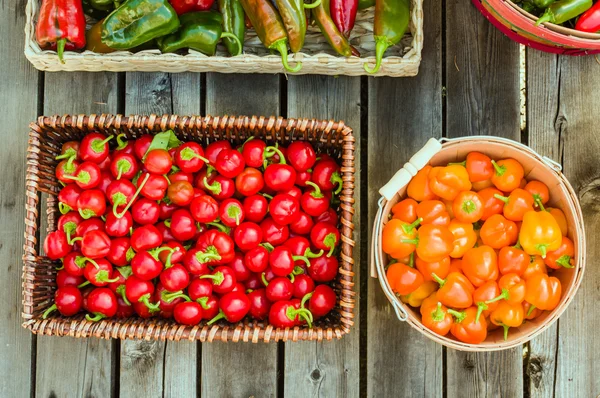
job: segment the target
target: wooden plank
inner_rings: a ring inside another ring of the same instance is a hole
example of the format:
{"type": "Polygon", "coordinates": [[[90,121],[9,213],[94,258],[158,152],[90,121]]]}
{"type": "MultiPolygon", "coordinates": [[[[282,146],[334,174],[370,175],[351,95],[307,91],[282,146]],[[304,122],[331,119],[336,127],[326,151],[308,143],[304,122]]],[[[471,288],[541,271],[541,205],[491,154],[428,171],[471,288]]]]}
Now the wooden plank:
{"type": "MultiPolygon", "coordinates": [[[[503,136],[520,142],[519,59],[519,46],[508,39],[494,27],[468,2],[453,0],[446,6],[446,37],[447,127],[447,137],[482,134],[503,136]]],[[[466,353],[447,349],[447,384],[446,388],[448,397],[460,396],[485,395],[522,396],[523,390],[522,363],[522,348],[516,348],[511,350],[491,353],[466,353]]]]}
{"type": "MultiPolygon", "coordinates": [[[[185,341],[179,342],[136,341],[126,340],[121,343],[120,392],[122,396],[173,397],[195,397],[197,393],[196,375],[197,369],[197,343],[185,341]]],[[[128,73],[126,79],[126,97],[125,108],[127,114],[157,114],[174,113],[182,115],[200,114],[200,74],[128,73]]]]}
{"type": "MultiPolygon", "coordinates": [[[[369,236],[372,232],[372,222],[377,211],[378,191],[406,161],[432,137],[440,137],[442,133],[442,85],[441,54],[442,2],[428,1],[424,3],[425,39],[423,58],[418,76],[414,78],[383,78],[369,79],[368,132],[362,131],[368,138],[369,236]]],[[[372,397],[403,396],[442,396],[442,347],[426,338],[407,324],[399,321],[376,279],[369,278],[368,284],[367,357],[367,396],[372,397]]]]}
{"type": "Polygon", "coordinates": [[[5,286],[0,291],[0,300],[3,304],[0,311],[0,396],[26,397],[30,395],[30,388],[32,381],[30,362],[32,358],[32,334],[21,327],[21,292],[22,258],[24,241],[25,195],[25,171],[26,167],[25,152],[27,145],[27,125],[37,117],[38,83],[39,73],[29,63],[23,55],[24,36],[22,30],[25,20],[24,5],[20,2],[3,2],[0,14],[0,35],[4,38],[0,43],[0,67],[4,78],[0,79],[0,102],[3,106],[2,122],[0,126],[0,138],[3,144],[0,148],[0,168],[5,171],[0,177],[0,223],[0,256],[3,260],[3,264],[0,268],[0,278],[5,286]]]}
{"type": "MultiPolygon", "coordinates": [[[[527,81],[527,129],[529,145],[540,154],[551,158],[557,161],[561,161],[560,134],[555,128],[556,116],[559,99],[559,81],[560,73],[558,56],[533,50],[527,50],[527,70],[533,72],[528,74],[527,81]]],[[[525,386],[531,397],[545,397],[553,395],[555,379],[558,321],[539,336],[530,341],[528,354],[525,366],[525,386]]]]}
{"type": "Polygon", "coordinates": [[[598,161],[600,150],[600,141],[598,137],[598,116],[597,105],[600,101],[600,83],[599,68],[595,56],[580,58],[559,58],[559,105],[552,117],[555,121],[554,127],[558,134],[564,171],[576,190],[581,203],[587,235],[587,265],[584,277],[579,291],[559,321],[558,330],[557,363],[554,394],[558,397],[571,396],[597,396],[600,392],[600,363],[597,358],[600,351],[600,342],[598,335],[600,320],[597,303],[600,286],[600,271],[596,260],[600,254],[600,244],[595,233],[600,227],[600,214],[597,209],[600,198],[600,165],[598,161]]]}
{"type": "MultiPolygon", "coordinates": [[[[355,397],[359,396],[359,339],[360,335],[359,324],[359,303],[356,299],[354,325],[350,334],[343,337],[343,339],[320,343],[310,342],[295,343],[290,341],[285,344],[285,371],[284,386],[285,396],[293,397],[316,396],[330,397],[334,396],[355,397]]],[[[354,238],[357,243],[354,248],[355,291],[359,290],[360,280],[361,225],[360,220],[360,166],[361,152],[360,148],[361,84],[360,78],[352,77],[310,76],[290,76],[288,83],[288,116],[337,120],[342,120],[353,129],[356,141],[355,164],[355,216],[353,221],[355,228],[354,238]]]]}
{"type": "MultiPolygon", "coordinates": [[[[215,342],[202,345],[202,395],[208,397],[216,396],[235,397],[247,396],[272,397],[277,394],[277,343],[223,343],[215,342]]],[[[275,75],[229,75],[208,73],[207,80],[206,114],[215,115],[263,115],[267,116],[279,114],[279,77],[275,75]]]]}
{"type": "MultiPolygon", "coordinates": [[[[72,394],[76,391],[78,396],[111,396],[111,379],[112,347],[111,341],[92,338],[82,339],[39,336],[37,347],[37,362],[36,395],[40,397],[46,397],[50,395],[65,396],[72,394]],[[62,366],[56,366],[56,358],[70,358],[60,364],[62,366]]],[[[45,75],[44,96],[44,114],[49,115],[57,114],[112,113],[117,112],[118,90],[117,74],[104,73],[92,74],[82,73],[49,73],[45,75]]]]}

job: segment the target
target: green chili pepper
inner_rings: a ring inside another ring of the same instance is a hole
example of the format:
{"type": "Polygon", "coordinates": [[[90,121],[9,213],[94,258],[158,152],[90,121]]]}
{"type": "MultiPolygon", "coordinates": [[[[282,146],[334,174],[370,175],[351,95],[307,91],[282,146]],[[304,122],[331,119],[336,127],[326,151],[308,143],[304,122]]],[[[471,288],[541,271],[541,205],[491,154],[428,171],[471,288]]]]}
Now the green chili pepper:
{"type": "Polygon", "coordinates": [[[112,48],[122,50],[134,48],[155,38],[169,34],[177,30],[179,26],[179,20],[175,11],[167,0],[128,0],[114,11],[104,20],[101,38],[104,43],[112,48]]]}
{"type": "Polygon", "coordinates": [[[330,0],[322,0],[319,5],[312,10],[312,15],[316,23],[324,36],[332,48],[339,54],[346,57],[353,55],[360,56],[357,50],[351,46],[348,40],[337,28],[330,15],[330,0]]]}
{"type": "Polygon", "coordinates": [[[215,54],[218,41],[223,37],[232,38],[238,44],[237,51],[234,55],[238,55],[241,51],[241,44],[235,34],[222,31],[222,15],[216,12],[209,11],[205,12],[193,12],[184,14],[180,16],[181,27],[175,32],[157,39],[157,44],[162,53],[170,53],[185,48],[190,48],[210,56],[215,54]]]}
{"type": "Polygon", "coordinates": [[[562,0],[551,4],[546,9],[543,15],[535,22],[536,27],[542,23],[549,22],[556,24],[561,24],[580,15],[592,7],[593,3],[592,0],[562,0]]]}
{"type": "Polygon", "coordinates": [[[369,8],[375,5],[376,1],[374,0],[359,0],[358,3],[358,10],[361,10],[369,8]]]}
{"type": "Polygon", "coordinates": [[[380,68],[383,56],[388,47],[395,45],[400,42],[408,27],[410,14],[410,0],[376,0],[376,5],[374,23],[374,35],[376,46],[376,66],[371,70],[366,62],[364,66],[365,71],[372,74],[377,72],[380,68]]]}
{"type": "Polygon", "coordinates": [[[288,40],[286,31],[282,20],[275,7],[271,4],[269,0],[241,0],[242,5],[256,32],[263,45],[269,49],[278,51],[281,54],[283,67],[288,71],[293,72],[297,72],[303,67],[299,61],[294,68],[290,67],[287,60],[288,54],[287,46],[288,40]]]}
{"type": "Polygon", "coordinates": [[[234,35],[237,37],[238,41],[228,37],[223,37],[223,42],[228,51],[231,55],[236,55],[240,53],[240,46],[243,46],[245,31],[245,16],[243,8],[239,0],[219,0],[218,5],[223,18],[223,31],[234,35]]]}

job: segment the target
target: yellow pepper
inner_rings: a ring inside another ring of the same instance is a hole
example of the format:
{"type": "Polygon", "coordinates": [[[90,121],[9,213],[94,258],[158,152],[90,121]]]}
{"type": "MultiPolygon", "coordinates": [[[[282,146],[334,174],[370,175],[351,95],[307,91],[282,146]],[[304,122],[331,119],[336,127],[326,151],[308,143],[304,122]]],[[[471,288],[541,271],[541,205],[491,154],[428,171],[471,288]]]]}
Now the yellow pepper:
{"type": "Polygon", "coordinates": [[[439,285],[436,281],[427,281],[414,291],[407,295],[401,295],[400,297],[401,301],[408,304],[413,307],[420,307],[423,301],[434,292],[436,291],[439,285]]]}
{"type": "Polygon", "coordinates": [[[558,224],[559,225],[563,236],[567,236],[568,230],[568,224],[566,218],[566,217],[563,211],[557,208],[547,208],[546,210],[555,218],[558,224]]]}
{"type": "Polygon", "coordinates": [[[547,252],[555,251],[561,246],[562,240],[562,234],[560,226],[552,214],[546,211],[527,211],[524,216],[519,236],[519,241],[524,251],[529,255],[540,255],[545,258],[547,252]]]}

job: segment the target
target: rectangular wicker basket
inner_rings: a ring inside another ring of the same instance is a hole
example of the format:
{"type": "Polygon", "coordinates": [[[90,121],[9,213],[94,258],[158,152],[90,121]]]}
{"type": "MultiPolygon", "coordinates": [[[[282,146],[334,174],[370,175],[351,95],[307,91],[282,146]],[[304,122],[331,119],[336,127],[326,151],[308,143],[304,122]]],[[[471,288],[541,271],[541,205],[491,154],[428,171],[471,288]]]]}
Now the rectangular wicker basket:
{"type": "Polygon", "coordinates": [[[200,116],[182,117],[174,115],[155,116],[85,115],[41,117],[30,128],[27,156],[25,234],[23,280],[23,326],[37,334],[82,337],[159,340],[241,341],[249,342],[288,340],[329,340],[341,337],[350,331],[353,321],[354,296],[353,249],[354,158],[355,140],[351,128],[341,122],[270,117],[222,117],[200,116]],[[238,145],[250,136],[260,137],[270,143],[287,144],[296,140],[307,140],[320,150],[328,153],[340,162],[343,182],[339,208],[341,237],[340,268],[334,285],[338,298],[337,306],[330,315],[317,321],[312,329],[305,326],[282,330],[261,322],[246,320],[234,325],[219,323],[209,326],[202,323],[194,327],[179,325],[170,320],[156,318],[144,319],[137,317],[126,319],[110,319],[94,322],[87,321],[82,314],[66,318],[55,313],[43,321],[41,314],[53,303],[56,269],[59,263],[37,254],[40,222],[40,199],[42,192],[48,195],[46,212],[48,231],[54,230],[59,215],[56,197],[60,188],[54,173],[57,162],[54,157],[60,153],[61,144],[70,140],[78,140],[91,131],[112,134],[124,133],[130,139],[146,134],[154,134],[171,128],[180,139],[205,143],[225,138],[238,145]]]}
{"type": "MultiPolygon", "coordinates": [[[[172,73],[183,72],[256,73],[284,73],[280,55],[272,55],[260,42],[253,29],[247,29],[243,54],[235,57],[229,57],[223,46],[219,44],[216,56],[209,57],[192,50],[187,55],[171,54],[162,54],[157,50],[148,50],[135,53],[121,51],[108,54],[100,54],[89,51],[79,52],[65,52],[65,64],[60,63],[55,52],[42,50],[35,40],[35,28],[40,0],[28,0],[26,10],[27,21],[25,27],[25,55],[37,69],[45,71],[115,71],[168,72],[172,73]]],[[[337,55],[330,47],[317,26],[308,26],[305,46],[301,52],[290,56],[291,66],[297,61],[304,63],[298,74],[345,75],[355,76],[367,75],[363,68],[364,61],[374,65],[374,49],[373,26],[374,12],[372,8],[359,12],[350,40],[351,44],[359,50],[361,58],[353,56],[347,58],[337,55]]],[[[415,76],[418,72],[423,44],[423,15],[422,0],[411,0],[410,30],[398,45],[389,48],[383,60],[381,69],[373,76],[415,76]]]]}

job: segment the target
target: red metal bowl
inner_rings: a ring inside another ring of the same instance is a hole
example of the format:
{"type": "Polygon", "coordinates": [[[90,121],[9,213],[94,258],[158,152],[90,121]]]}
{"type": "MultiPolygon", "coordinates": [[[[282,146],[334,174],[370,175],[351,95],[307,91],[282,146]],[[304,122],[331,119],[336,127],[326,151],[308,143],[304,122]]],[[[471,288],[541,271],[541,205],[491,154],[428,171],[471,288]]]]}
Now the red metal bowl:
{"type": "Polygon", "coordinates": [[[587,55],[600,53],[600,34],[594,34],[582,32],[549,23],[545,23],[535,27],[537,17],[525,11],[509,0],[471,0],[477,9],[496,27],[512,40],[535,49],[551,53],[571,55],[587,55]]]}

